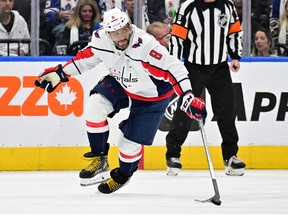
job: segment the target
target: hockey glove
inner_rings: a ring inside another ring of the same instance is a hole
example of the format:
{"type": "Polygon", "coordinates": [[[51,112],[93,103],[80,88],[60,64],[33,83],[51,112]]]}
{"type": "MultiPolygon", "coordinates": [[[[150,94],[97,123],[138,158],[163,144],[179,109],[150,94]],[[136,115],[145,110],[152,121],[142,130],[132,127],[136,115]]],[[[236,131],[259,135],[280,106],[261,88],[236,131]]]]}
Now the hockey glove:
{"type": "Polygon", "coordinates": [[[197,120],[200,118],[205,119],[207,115],[207,113],[204,100],[200,98],[196,97],[194,97],[193,93],[190,91],[189,91],[180,96],[179,100],[180,108],[183,111],[191,118],[197,120]]]}
{"type": "Polygon", "coordinates": [[[45,69],[38,77],[39,79],[35,81],[35,85],[38,87],[42,88],[48,92],[49,93],[55,90],[58,85],[62,82],[69,82],[68,75],[65,74],[62,69],[62,65],[60,63],[58,66],[45,69]]]}

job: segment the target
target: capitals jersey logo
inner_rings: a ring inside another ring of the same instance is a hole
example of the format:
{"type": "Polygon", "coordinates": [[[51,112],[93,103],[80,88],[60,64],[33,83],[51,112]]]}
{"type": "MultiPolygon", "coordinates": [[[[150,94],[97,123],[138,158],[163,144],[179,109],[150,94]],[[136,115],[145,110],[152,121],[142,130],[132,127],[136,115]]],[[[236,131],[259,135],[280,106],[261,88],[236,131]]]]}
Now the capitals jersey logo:
{"type": "Polygon", "coordinates": [[[142,38],[139,37],[138,40],[138,42],[133,45],[132,48],[135,48],[140,47],[143,42],[142,38]]]}
{"type": "Polygon", "coordinates": [[[100,38],[98,31],[95,31],[94,35],[96,38],[100,38]]]}
{"type": "Polygon", "coordinates": [[[226,27],[228,23],[228,19],[226,14],[221,14],[219,15],[218,16],[218,24],[221,28],[225,28],[226,27]]]}

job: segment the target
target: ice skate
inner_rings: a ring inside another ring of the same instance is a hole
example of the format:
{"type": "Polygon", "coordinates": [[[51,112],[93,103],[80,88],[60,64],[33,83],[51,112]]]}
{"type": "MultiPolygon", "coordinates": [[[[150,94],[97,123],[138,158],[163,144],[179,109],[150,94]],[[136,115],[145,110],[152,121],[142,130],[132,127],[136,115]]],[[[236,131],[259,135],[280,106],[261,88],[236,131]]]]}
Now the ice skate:
{"type": "Polygon", "coordinates": [[[101,183],[109,178],[109,170],[108,157],[106,156],[96,156],[91,152],[84,154],[84,159],[92,160],[91,164],[80,172],[79,175],[80,179],[80,185],[83,186],[88,186],[101,183]]]}
{"type": "Polygon", "coordinates": [[[225,160],[224,163],[225,167],[225,171],[226,175],[231,176],[243,176],[244,174],[245,163],[240,160],[240,159],[235,156],[232,156],[229,160],[225,160]]]}
{"type": "Polygon", "coordinates": [[[182,167],[182,165],[179,158],[172,157],[166,160],[167,168],[167,172],[166,174],[170,176],[177,176],[179,172],[182,167]]]}
{"type": "Polygon", "coordinates": [[[115,168],[117,169],[113,169],[110,174],[111,176],[109,179],[104,182],[101,183],[98,187],[99,192],[106,194],[108,194],[112,193],[116,191],[128,183],[131,177],[125,176],[124,176],[119,172],[119,168],[115,168]]]}

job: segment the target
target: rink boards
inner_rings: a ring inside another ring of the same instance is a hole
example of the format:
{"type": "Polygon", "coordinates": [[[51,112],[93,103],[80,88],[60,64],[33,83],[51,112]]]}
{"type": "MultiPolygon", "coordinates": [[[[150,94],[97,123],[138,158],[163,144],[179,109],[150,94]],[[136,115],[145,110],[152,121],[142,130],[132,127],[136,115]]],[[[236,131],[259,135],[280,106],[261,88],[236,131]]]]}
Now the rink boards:
{"type": "MultiPolygon", "coordinates": [[[[50,94],[34,88],[34,81],[37,75],[45,68],[66,62],[69,58],[65,57],[2,57],[0,61],[1,65],[0,78],[0,128],[1,132],[0,143],[0,170],[74,170],[81,169],[88,163],[80,159],[82,154],[89,151],[83,115],[84,105],[90,90],[107,71],[105,67],[101,64],[90,71],[81,76],[72,78],[70,82],[64,84],[54,92],[50,94]]],[[[288,58],[274,58],[243,58],[241,62],[241,70],[237,73],[232,73],[233,85],[235,91],[237,104],[237,116],[236,123],[239,135],[239,151],[238,156],[246,162],[248,168],[255,169],[288,169],[288,135],[287,131],[288,93],[287,85],[288,81],[288,58]]],[[[175,104],[171,102],[154,140],[153,147],[144,147],[140,169],[165,169],[165,139],[175,104]]],[[[200,134],[197,129],[192,128],[184,144],[181,158],[184,169],[208,169],[200,134]]],[[[205,126],[208,141],[211,145],[210,149],[215,168],[223,169],[220,143],[221,139],[216,123],[213,119],[209,95],[205,93],[208,115],[205,126]]],[[[123,110],[112,119],[109,119],[110,133],[109,141],[111,148],[109,158],[111,167],[118,166],[117,134],[119,133],[118,124],[129,115],[129,110],[123,110]]]]}

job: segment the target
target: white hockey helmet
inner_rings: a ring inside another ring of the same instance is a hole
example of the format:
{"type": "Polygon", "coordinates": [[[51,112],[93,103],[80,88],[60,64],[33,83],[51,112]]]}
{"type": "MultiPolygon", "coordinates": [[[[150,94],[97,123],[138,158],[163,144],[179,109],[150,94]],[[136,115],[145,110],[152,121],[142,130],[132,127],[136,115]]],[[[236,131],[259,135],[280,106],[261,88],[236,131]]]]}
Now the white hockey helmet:
{"type": "Polygon", "coordinates": [[[120,29],[130,22],[130,20],[128,16],[125,12],[123,12],[118,8],[116,7],[106,12],[104,12],[103,24],[104,28],[107,32],[118,31],[116,30],[120,29]]]}

